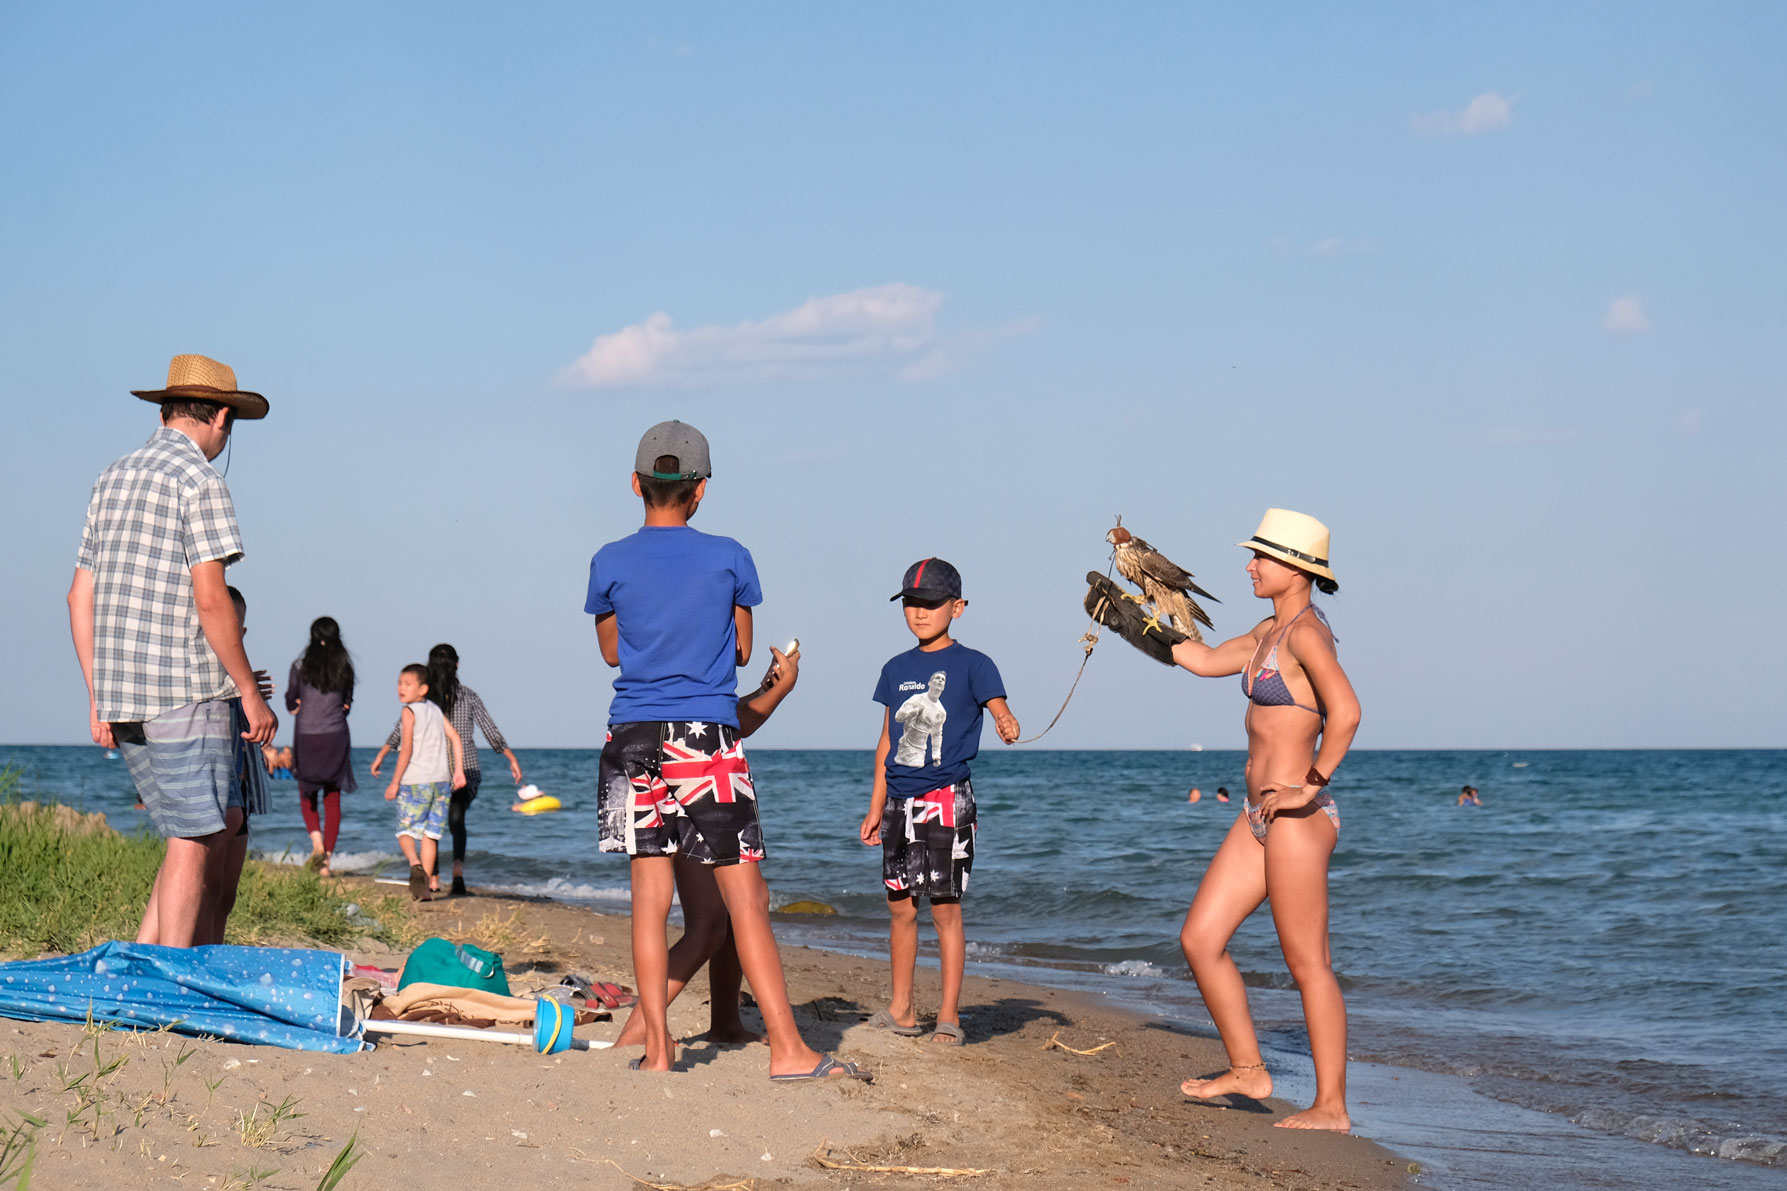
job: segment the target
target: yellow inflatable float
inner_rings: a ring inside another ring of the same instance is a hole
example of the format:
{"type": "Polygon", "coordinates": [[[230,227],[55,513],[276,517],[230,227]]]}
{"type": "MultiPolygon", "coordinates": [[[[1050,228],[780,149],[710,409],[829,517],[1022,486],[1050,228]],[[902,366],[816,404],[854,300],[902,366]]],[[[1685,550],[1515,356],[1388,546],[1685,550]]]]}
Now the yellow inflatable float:
{"type": "Polygon", "coordinates": [[[559,798],[542,793],[537,786],[530,784],[521,788],[517,793],[518,800],[510,809],[515,812],[530,815],[562,809],[559,798]]]}

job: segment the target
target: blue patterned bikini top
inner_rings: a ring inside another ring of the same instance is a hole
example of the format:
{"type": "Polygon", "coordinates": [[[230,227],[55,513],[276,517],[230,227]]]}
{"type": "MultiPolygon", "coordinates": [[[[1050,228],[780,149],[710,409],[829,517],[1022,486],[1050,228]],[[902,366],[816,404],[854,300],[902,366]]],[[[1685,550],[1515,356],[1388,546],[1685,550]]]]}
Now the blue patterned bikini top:
{"type": "Polygon", "coordinates": [[[1305,612],[1314,611],[1317,618],[1327,625],[1327,617],[1311,603],[1294,616],[1277,635],[1264,662],[1255,670],[1251,665],[1241,675],[1244,693],[1253,704],[1261,706],[1294,706],[1326,718],[1325,712],[1318,708],[1302,704],[1294,699],[1279,670],[1278,653],[1279,645],[1296,622],[1305,612]]]}

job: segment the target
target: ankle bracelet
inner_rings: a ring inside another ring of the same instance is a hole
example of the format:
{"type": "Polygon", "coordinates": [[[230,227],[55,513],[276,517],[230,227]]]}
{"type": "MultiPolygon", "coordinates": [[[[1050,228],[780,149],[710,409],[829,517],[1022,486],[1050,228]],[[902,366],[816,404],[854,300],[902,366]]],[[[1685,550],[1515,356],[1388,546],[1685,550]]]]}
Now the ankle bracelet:
{"type": "Polygon", "coordinates": [[[1254,1064],[1231,1064],[1230,1071],[1236,1071],[1259,1070],[1265,1070],[1266,1066],[1263,1062],[1254,1064]]]}

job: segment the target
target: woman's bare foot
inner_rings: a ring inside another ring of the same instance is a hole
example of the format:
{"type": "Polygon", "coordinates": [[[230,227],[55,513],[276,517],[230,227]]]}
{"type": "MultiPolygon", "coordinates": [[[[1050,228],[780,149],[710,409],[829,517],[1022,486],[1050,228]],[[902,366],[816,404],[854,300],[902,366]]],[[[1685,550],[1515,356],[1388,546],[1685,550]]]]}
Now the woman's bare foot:
{"type": "Polygon", "coordinates": [[[1344,1108],[1332,1108],[1318,1104],[1275,1123],[1275,1127],[1290,1129],[1325,1130],[1345,1133],[1350,1131],[1350,1119],[1344,1108]]]}
{"type": "Polygon", "coordinates": [[[1187,1080],[1181,1083],[1182,1094],[1195,1099],[1207,1099],[1227,1095],[1238,1095],[1257,1100],[1270,1096],[1273,1086],[1272,1078],[1263,1066],[1232,1067],[1229,1071],[1209,1079],[1187,1080]]]}

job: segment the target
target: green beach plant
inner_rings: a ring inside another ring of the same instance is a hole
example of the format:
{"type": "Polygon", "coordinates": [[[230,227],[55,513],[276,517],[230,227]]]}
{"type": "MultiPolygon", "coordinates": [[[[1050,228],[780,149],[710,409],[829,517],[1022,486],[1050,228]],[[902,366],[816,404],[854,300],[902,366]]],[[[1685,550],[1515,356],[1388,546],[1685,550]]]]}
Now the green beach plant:
{"type": "MultiPolygon", "coordinates": [[[[0,957],[77,952],[111,939],[132,939],[165,850],[164,840],[145,833],[124,836],[111,828],[100,813],[85,814],[66,805],[19,801],[19,771],[11,767],[0,771],[0,957]]],[[[360,912],[350,917],[343,885],[293,867],[250,861],[244,868],[228,932],[228,942],[252,945],[288,944],[348,948],[375,933],[393,947],[406,947],[425,935],[406,899],[390,894],[368,896],[360,901],[360,912]]]]}
{"type": "Polygon", "coordinates": [[[358,1146],[358,1132],[357,1128],[344,1147],[338,1153],[318,1184],[317,1191],[334,1191],[354,1165],[358,1163],[365,1154],[364,1148],[358,1146]]]}

